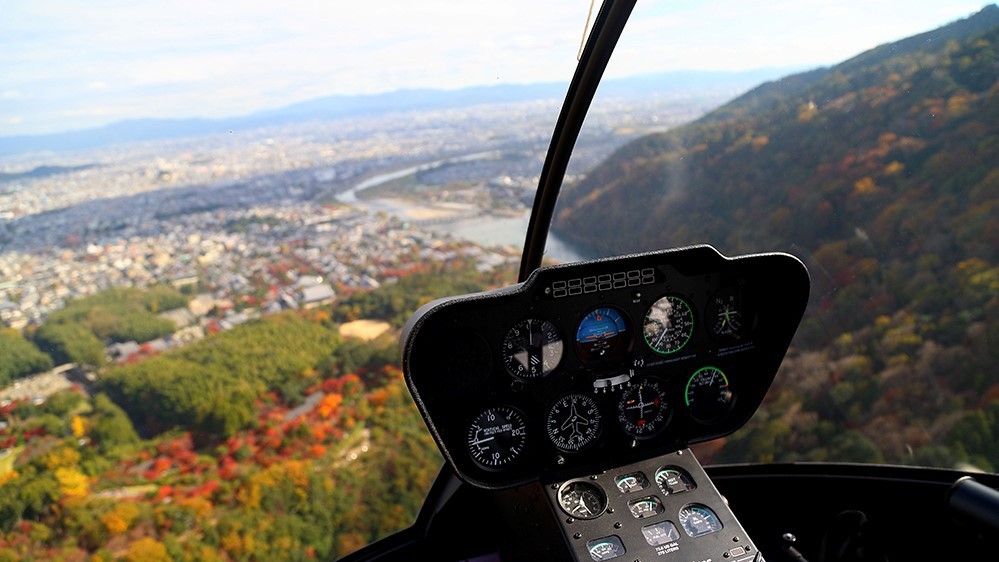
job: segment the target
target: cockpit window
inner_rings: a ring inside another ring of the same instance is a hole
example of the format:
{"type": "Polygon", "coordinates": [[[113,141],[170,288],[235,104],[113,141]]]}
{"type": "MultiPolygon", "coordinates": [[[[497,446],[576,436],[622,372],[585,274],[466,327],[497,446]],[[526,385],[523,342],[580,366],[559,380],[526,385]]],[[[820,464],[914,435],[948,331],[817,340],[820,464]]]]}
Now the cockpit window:
{"type": "Polygon", "coordinates": [[[968,6],[924,21],[851,12],[841,5],[794,5],[779,17],[748,7],[668,5],[637,5],[594,104],[598,112],[621,99],[614,77],[631,73],[637,60],[656,59],[663,73],[646,75],[641,85],[656,94],[642,96],[641,118],[608,131],[597,120],[587,123],[590,134],[619,135],[620,145],[610,156],[566,181],[554,221],[553,235],[593,256],[706,243],[729,255],[782,250],[799,256],[811,271],[812,293],[808,311],[766,402],[749,426],[698,451],[709,462],[837,461],[973,467],[992,472],[999,467],[995,450],[972,444],[995,436],[997,380],[988,367],[994,360],[997,254],[990,240],[995,221],[985,218],[997,203],[993,159],[997,131],[990,118],[995,99],[996,9],[968,6]]]}
{"type": "MultiPolygon", "coordinates": [[[[398,347],[405,320],[433,299],[513,285],[534,193],[587,21],[590,1],[376,2],[350,8],[326,2],[212,3],[28,2],[7,2],[0,23],[0,429],[0,559],[332,559],[410,526],[444,461],[403,379],[398,347]]],[[[762,8],[741,3],[639,2],[611,62],[572,155],[546,251],[547,264],[707,243],[726,255],[783,251],[799,257],[811,274],[812,292],[802,325],[763,405],[746,428],[697,449],[703,462],[845,461],[999,470],[999,385],[994,372],[999,326],[997,63],[999,19],[996,8],[955,1],[944,4],[791,2],[762,8]]],[[[713,338],[742,330],[731,295],[721,291],[693,299],[672,293],[656,304],[658,317],[686,322],[677,341],[649,331],[641,350],[666,362],[713,315],[713,338]]],[[[491,352],[473,334],[454,332],[434,347],[458,366],[484,357],[529,380],[606,351],[601,345],[557,348],[567,359],[533,367],[525,351],[491,352]]],[[[553,321],[514,320],[498,341],[554,353],[553,321]]],[[[668,432],[666,417],[623,419],[633,438],[668,432]]],[[[691,419],[713,424],[730,405],[707,406],[694,387],[691,419]]],[[[608,377],[606,386],[641,397],[659,390],[608,377]]],[[[585,324],[596,338],[612,315],[595,306],[585,324]]],[[[713,371],[691,379],[720,386],[713,371]]],[[[465,379],[455,393],[484,388],[465,379]]]]}

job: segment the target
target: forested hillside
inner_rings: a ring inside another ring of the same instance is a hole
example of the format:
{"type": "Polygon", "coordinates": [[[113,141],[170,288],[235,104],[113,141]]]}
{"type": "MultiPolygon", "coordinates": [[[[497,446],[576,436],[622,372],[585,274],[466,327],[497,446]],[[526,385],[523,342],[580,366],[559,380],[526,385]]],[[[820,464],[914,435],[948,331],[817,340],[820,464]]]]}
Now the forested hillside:
{"type": "MultiPolygon", "coordinates": [[[[472,264],[457,261],[400,273],[399,281],[346,297],[333,308],[283,312],[248,322],[184,347],[103,370],[94,388],[74,387],[39,400],[23,399],[0,403],[0,416],[7,421],[0,434],[0,560],[330,560],[403,528],[411,523],[443,461],[411,399],[398,366],[398,333],[394,330],[372,341],[342,337],[333,315],[391,322],[409,316],[418,305],[457,290],[477,291],[492,286],[500,272],[478,273],[472,264]]],[[[148,290],[113,290],[71,303],[52,322],[91,335],[142,325],[142,318],[178,296],[156,288],[148,290]]],[[[15,333],[0,332],[0,343],[29,359],[52,362],[15,333]]]]}
{"type": "Polygon", "coordinates": [[[975,16],[933,32],[874,49],[842,64],[766,84],[689,126],[633,141],[564,192],[555,228],[562,237],[609,254],[706,242],[727,254],[780,250],[798,255],[811,270],[812,303],[768,405],[748,430],[736,435],[719,459],[881,460],[949,465],[969,461],[990,470],[999,467],[996,432],[999,385],[993,367],[999,356],[999,91],[999,9],[991,5],[975,16]]]}

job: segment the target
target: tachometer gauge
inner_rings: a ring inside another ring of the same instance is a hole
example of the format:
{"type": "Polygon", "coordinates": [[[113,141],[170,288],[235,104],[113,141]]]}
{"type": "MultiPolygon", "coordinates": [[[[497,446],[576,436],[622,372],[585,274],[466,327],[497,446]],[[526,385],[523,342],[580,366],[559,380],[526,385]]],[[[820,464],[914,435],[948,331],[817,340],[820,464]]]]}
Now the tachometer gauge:
{"type": "Polygon", "coordinates": [[[605,306],[593,310],[583,317],[577,328],[576,337],[576,350],[583,361],[589,363],[598,363],[604,360],[620,356],[629,350],[631,340],[629,323],[622,312],[615,307],[605,306]]]}
{"type": "Polygon", "coordinates": [[[733,400],[733,394],[730,388],[728,379],[720,369],[708,366],[700,369],[694,373],[688,381],[685,392],[685,403],[692,417],[703,423],[711,423],[719,421],[730,411],[733,400]]]}
{"type": "Polygon", "coordinates": [[[655,480],[665,495],[669,496],[694,490],[697,486],[695,482],[688,472],[682,468],[677,466],[668,465],[661,468],[655,473],[655,480]]]}
{"type": "Polygon", "coordinates": [[[575,480],[567,482],[560,487],[557,494],[559,505],[563,511],[574,518],[583,519],[593,519],[600,516],[607,507],[607,496],[600,486],[588,480],[575,480]]]}
{"type": "Polygon", "coordinates": [[[668,421],[669,415],[669,409],[658,381],[650,378],[630,387],[623,392],[618,404],[618,419],[623,430],[628,434],[634,437],[643,438],[652,436],[664,427],[668,421]]]}
{"type": "Polygon", "coordinates": [[[472,459],[481,466],[488,469],[499,469],[516,461],[524,450],[527,438],[525,417],[517,410],[508,406],[499,406],[484,410],[473,419],[468,428],[467,446],[472,459]]]}
{"type": "Polygon", "coordinates": [[[646,314],[643,327],[644,338],[649,347],[658,354],[667,355],[680,351],[688,342],[693,332],[694,324],[694,318],[689,304],[680,296],[668,295],[661,298],[654,303],[646,314]]]}
{"type": "Polygon", "coordinates": [[[739,295],[735,289],[726,289],[716,293],[708,303],[705,314],[705,321],[711,335],[718,340],[730,343],[740,339],[744,334],[746,325],[739,295]]]}
{"type": "Polygon", "coordinates": [[[507,333],[503,341],[503,362],[509,374],[522,379],[537,379],[548,375],[558,367],[563,354],[563,341],[556,326],[548,320],[534,319],[525,319],[514,325],[507,333]]]}
{"type": "Polygon", "coordinates": [[[706,506],[698,504],[691,504],[682,508],[678,515],[679,521],[684,530],[690,537],[694,538],[720,531],[723,527],[716,514],[711,509],[706,506]]]}
{"type": "Polygon", "coordinates": [[[584,394],[575,393],[566,395],[561,398],[552,405],[547,416],[546,427],[548,434],[555,447],[564,452],[573,452],[578,451],[593,442],[599,434],[601,426],[601,416],[598,406],[593,398],[584,394]]]}

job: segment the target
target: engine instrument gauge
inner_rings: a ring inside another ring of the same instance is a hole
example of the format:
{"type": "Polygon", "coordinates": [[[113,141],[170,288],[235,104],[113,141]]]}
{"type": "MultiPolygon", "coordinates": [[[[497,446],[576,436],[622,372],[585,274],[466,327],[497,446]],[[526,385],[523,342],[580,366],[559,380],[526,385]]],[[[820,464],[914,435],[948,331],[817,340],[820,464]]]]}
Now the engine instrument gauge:
{"type": "Polygon", "coordinates": [[[695,482],[688,472],[682,468],[677,466],[668,465],[661,468],[657,471],[654,478],[656,482],[665,495],[669,496],[694,490],[697,486],[695,482]]]}
{"type": "Polygon", "coordinates": [[[655,301],[646,314],[643,327],[644,339],[650,348],[658,354],[667,355],[680,351],[688,342],[693,332],[694,324],[694,318],[690,305],[683,298],[673,295],[667,295],[655,301]]]}
{"type": "Polygon", "coordinates": [[[577,328],[575,345],[578,354],[583,361],[592,364],[620,356],[629,350],[631,338],[629,322],[621,311],[615,307],[609,306],[604,306],[591,311],[582,318],[577,328]]]}
{"type": "Polygon", "coordinates": [[[558,489],[558,503],[563,511],[574,518],[583,519],[593,519],[599,517],[607,507],[607,496],[601,487],[595,483],[587,480],[574,480],[565,483],[558,489]]]}
{"type": "Polygon", "coordinates": [[[488,469],[499,469],[516,461],[525,448],[527,436],[525,417],[517,410],[508,406],[498,406],[486,409],[476,416],[469,425],[467,437],[467,446],[472,459],[482,467],[488,469]]]}
{"type": "Polygon", "coordinates": [[[690,537],[694,538],[720,531],[723,527],[716,514],[709,507],[699,504],[691,504],[684,507],[679,511],[678,518],[680,523],[684,530],[690,537]]]}
{"type": "Polygon", "coordinates": [[[643,535],[650,546],[654,546],[663,545],[678,540],[680,536],[679,532],[675,526],[671,521],[665,521],[645,526],[642,529],[643,535]]]}
{"type": "Polygon", "coordinates": [[[634,518],[639,519],[653,517],[664,512],[665,509],[660,499],[655,496],[648,496],[628,502],[628,507],[630,512],[634,518]]]}
{"type": "Polygon", "coordinates": [[[521,379],[537,379],[547,376],[557,368],[563,355],[563,341],[556,326],[548,320],[536,319],[525,319],[514,325],[507,333],[502,343],[503,363],[510,374],[521,379]]]}
{"type": "Polygon", "coordinates": [[[712,336],[721,341],[730,343],[740,339],[745,333],[745,321],[739,294],[733,287],[717,292],[708,303],[705,314],[705,321],[712,336]]]}
{"type": "Polygon", "coordinates": [[[726,376],[721,370],[715,367],[708,366],[697,370],[687,382],[685,393],[685,403],[692,417],[703,423],[713,423],[719,421],[730,411],[734,396],[726,376]]]}
{"type": "Polygon", "coordinates": [[[626,553],[626,549],[620,538],[614,534],[610,536],[592,540],[587,542],[587,550],[593,560],[599,562],[599,561],[608,560],[622,556],[626,553]]]}
{"type": "Polygon", "coordinates": [[[618,403],[618,420],[623,430],[632,437],[643,438],[652,436],[665,426],[669,418],[669,409],[658,379],[650,378],[630,387],[624,391],[618,403]]]}
{"type": "Polygon", "coordinates": [[[573,452],[578,451],[593,442],[599,434],[601,427],[601,415],[597,404],[593,398],[584,394],[574,393],[563,396],[552,405],[547,416],[546,427],[549,436],[555,447],[564,452],[573,452]]]}

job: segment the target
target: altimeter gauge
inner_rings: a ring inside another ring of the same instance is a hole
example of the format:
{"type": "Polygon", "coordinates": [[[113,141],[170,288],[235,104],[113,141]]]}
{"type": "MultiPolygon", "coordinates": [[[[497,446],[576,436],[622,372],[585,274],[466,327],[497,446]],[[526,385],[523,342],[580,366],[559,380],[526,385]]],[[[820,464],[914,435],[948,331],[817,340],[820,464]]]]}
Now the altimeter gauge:
{"type": "Polygon", "coordinates": [[[573,452],[578,451],[593,442],[599,434],[601,427],[601,415],[596,401],[588,395],[577,393],[572,393],[562,397],[553,404],[549,410],[546,422],[546,428],[549,436],[555,447],[564,452],[573,452]]]}
{"type": "Polygon", "coordinates": [[[646,314],[643,327],[644,339],[650,348],[655,352],[662,355],[668,355],[680,351],[688,342],[693,334],[694,320],[690,305],[683,298],[673,295],[667,295],[655,301],[646,314]]]}
{"type": "Polygon", "coordinates": [[[509,406],[498,406],[485,409],[475,417],[469,425],[467,436],[467,446],[472,459],[483,468],[494,470],[502,468],[518,460],[526,447],[527,439],[525,418],[519,411],[509,406]]]}
{"type": "Polygon", "coordinates": [[[542,378],[553,372],[558,366],[562,358],[564,345],[557,327],[551,321],[540,319],[525,319],[514,325],[507,333],[502,343],[503,362],[508,372],[515,377],[526,380],[542,378]]]}

